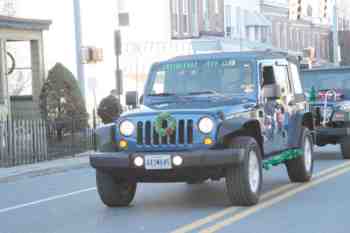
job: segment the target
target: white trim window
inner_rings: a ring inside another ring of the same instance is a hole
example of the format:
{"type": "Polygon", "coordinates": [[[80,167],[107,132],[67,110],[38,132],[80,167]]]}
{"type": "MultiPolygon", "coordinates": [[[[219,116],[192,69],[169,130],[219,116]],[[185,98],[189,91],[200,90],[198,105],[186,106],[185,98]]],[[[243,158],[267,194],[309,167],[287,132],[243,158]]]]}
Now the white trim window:
{"type": "Polygon", "coordinates": [[[183,21],[182,19],[183,26],[182,24],[183,33],[187,35],[189,32],[190,27],[189,22],[189,0],[182,0],[182,11],[183,21]]]}
{"type": "Polygon", "coordinates": [[[172,6],[171,4],[172,12],[172,30],[174,35],[178,35],[179,33],[179,0],[171,0],[172,6]]]}
{"type": "Polygon", "coordinates": [[[221,0],[214,0],[214,11],[216,15],[219,15],[220,11],[220,2],[219,1],[221,0]]]}
{"type": "Polygon", "coordinates": [[[233,33],[232,20],[232,6],[230,5],[225,5],[225,15],[224,13],[225,17],[225,34],[227,38],[231,38],[233,33]]]}
{"type": "Polygon", "coordinates": [[[191,24],[192,36],[197,36],[199,32],[198,17],[198,1],[196,0],[191,0],[191,24]]]}
{"type": "Polygon", "coordinates": [[[209,0],[203,0],[203,11],[204,27],[205,31],[209,31],[210,30],[209,15],[209,0]]]}

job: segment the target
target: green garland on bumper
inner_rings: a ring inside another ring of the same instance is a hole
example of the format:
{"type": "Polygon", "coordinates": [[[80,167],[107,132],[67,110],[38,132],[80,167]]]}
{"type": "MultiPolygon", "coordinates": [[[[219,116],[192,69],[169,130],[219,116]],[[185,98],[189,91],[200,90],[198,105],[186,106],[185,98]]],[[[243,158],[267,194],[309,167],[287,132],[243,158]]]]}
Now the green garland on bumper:
{"type": "Polygon", "coordinates": [[[263,162],[263,168],[266,170],[270,170],[272,166],[277,166],[287,161],[295,159],[301,156],[303,156],[303,151],[300,149],[292,149],[287,151],[280,153],[282,154],[277,155],[270,159],[263,162]]]}

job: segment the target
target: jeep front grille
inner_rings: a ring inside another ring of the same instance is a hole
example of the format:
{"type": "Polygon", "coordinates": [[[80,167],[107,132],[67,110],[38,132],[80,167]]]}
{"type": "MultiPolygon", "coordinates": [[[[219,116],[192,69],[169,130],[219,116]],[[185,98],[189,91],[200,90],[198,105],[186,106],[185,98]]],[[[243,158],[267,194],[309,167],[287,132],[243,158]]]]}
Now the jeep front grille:
{"type": "MultiPolygon", "coordinates": [[[[160,137],[156,131],[155,126],[155,122],[149,121],[141,121],[137,122],[137,144],[140,145],[154,146],[163,145],[184,145],[193,144],[193,133],[194,127],[193,120],[177,120],[177,125],[174,133],[170,136],[160,137]]],[[[168,123],[167,121],[163,121],[163,127],[166,128],[168,123]]]]}

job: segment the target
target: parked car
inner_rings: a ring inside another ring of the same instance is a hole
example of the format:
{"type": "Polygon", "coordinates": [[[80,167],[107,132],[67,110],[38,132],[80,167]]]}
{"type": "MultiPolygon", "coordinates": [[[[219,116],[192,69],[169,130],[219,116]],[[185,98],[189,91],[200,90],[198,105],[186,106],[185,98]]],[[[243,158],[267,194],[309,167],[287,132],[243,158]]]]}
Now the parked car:
{"type": "MultiPolygon", "coordinates": [[[[262,185],[262,169],[285,163],[291,182],[307,182],[311,179],[313,171],[313,140],[312,135],[313,123],[312,114],[306,111],[306,103],[299,77],[297,62],[283,54],[268,52],[241,52],[237,53],[216,53],[179,57],[152,65],[140,107],[125,113],[116,122],[97,129],[98,151],[90,156],[91,166],[96,167],[97,188],[102,201],[108,206],[127,206],[133,200],[138,182],[185,182],[195,184],[210,180],[226,179],[227,192],[232,205],[249,206],[258,203],[262,185]]],[[[126,104],[136,106],[136,94],[129,94],[126,104]]]]}
{"type": "Polygon", "coordinates": [[[311,111],[313,113],[315,121],[316,136],[316,144],[319,146],[324,146],[330,144],[340,144],[343,157],[346,159],[350,159],[350,67],[340,67],[336,68],[321,68],[302,71],[302,83],[310,101],[311,111]]]}

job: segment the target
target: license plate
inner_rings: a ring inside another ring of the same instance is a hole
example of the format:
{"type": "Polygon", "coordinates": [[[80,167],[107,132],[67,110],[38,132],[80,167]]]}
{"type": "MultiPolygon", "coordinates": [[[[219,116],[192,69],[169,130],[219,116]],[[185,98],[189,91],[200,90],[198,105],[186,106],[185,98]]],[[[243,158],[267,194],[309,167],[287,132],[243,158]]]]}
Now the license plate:
{"type": "Polygon", "coordinates": [[[145,157],[145,166],[146,170],[167,170],[172,169],[171,156],[169,155],[151,155],[145,157]]]}

